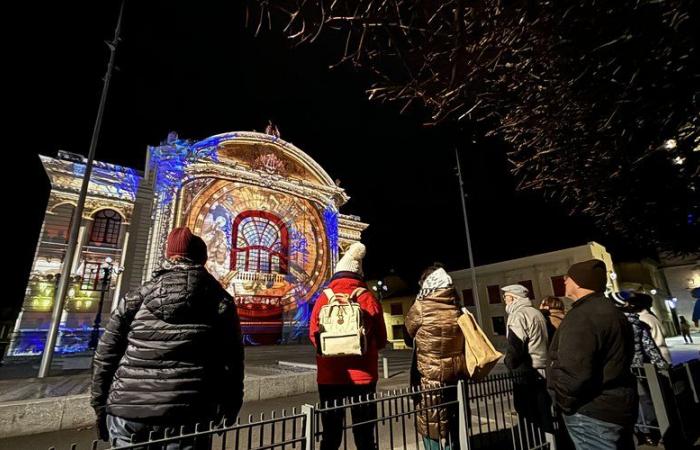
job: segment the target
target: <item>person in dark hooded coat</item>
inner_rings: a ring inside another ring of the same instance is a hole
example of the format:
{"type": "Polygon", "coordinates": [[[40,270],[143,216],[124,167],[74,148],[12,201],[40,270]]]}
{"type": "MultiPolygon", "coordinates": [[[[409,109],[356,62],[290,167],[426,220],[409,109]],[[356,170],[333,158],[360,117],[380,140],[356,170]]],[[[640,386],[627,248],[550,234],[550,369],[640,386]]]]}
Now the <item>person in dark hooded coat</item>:
{"type": "MultiPolygon", "coordinates": [[[[243,397],[244,355],[239,317],[233,299],[204,267],[207,260],[207,245],[187,228],[175,228],[168,237],[165,262],[152,278],[139,289],[126,295],[118,304],[105,328],[94,355],[91,394],[91,404],[96,413],[98,436],[104,440],[111,439],[113,445],[121,446],[146,441],[151,431],[162,437],[167,429],[191,428],[195,423],[207,423],[212,420],[235,419],[241,407],[243,397]]],[[[211,438],[201,438],[197,441],[170,445],[168,449],[190,449],[209,448],[211,438]]]]}

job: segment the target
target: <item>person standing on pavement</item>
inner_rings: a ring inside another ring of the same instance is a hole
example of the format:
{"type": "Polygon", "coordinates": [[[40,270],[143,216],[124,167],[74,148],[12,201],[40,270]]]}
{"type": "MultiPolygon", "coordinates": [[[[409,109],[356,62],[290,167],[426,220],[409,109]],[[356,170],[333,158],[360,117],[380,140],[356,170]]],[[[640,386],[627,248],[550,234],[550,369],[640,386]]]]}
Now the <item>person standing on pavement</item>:
{"type": "MultiPolygon", "coordinates": [[[[207,247],[203,240],[186,228],[174,228],[167,238],[166,260],[150,281],[121,299],[106,326],[95,352],[92,371],[91,404],[95,410],[99,437],[104,440],[111,439],[113,445],[122,446],[147,441],[151,432],[162,438],[166,430],[178,430],[184,426],[191,433],[195,424],[224,419],[235,420],[243,401],[244,355],[239,318],[233,299],[204,267],[207,260],[207,247]]],[[[166,445],[168,450],[208,449],[211,445],[209,437],[166,445]]]]}
{"type": "MultiPolygon", "coordinates": [[[[357,297],[350,300],[358,303],[362,312],[362,318],[366,342],[366,350],[362,355],[354,356],[325,357],[320,354],[320,324],[319,317],[322,307],[328,304],[329,300],[324,290],[316,301],[310,318],[309,336],[312,343],[317,349],[317,379],[320,401],[323,408],[349,399],[358,400],[375,394],[378,377],[378,351],[385,347],[387,340],[386,328],[380,303],[368,289],[363,277],[362,261],[366,252],[365,246],[359,242],[353,243],[336,265],[335,273],[326,287],[336,294],[351,296],[356,292],[357,297]]],[[[342,443],[345,409],[338,409],[321,413],[322,431],[321,450],[337,450],[342,443]]],[[[375,438],[376,426],[375,422],[352,428],[356,448],[363,450],[372,450],[378,448],[375,438]]],[[[377,420],[376,403],[353,406],[351,410],[353,423],[377,420]]]]}
{"type": "Polygon", "coordinates": [[[679,316],[680,325],[681,331],[681,333],[684,339],[685,343],[689,343],[692,344],[693,342],[692,335],[691,337],[690,330],[690,324],[686,319],[684,316],[679,316]]]}
{"type": "Polygon", "coordinates": [[[421,288],[416,300],[408,311],[405,322],[408,333],[414,340],[414,348],[421,391],[432,390],[418,396],[417,409],[427,409],[417,415],[418,431],[423,437],[423,442],[426,450],[459,450],[458,427],[458,409],[452,406],[436,407],[444,403],[456,400],[456,387],[458,380],[467,378],[464,335],[456,320],[461,316],[460,303],[451,278],[441,265],[433,265],[424,271],[419,283],[421,288]]]}
{"type": "Polygon", "coordinates": [[[593,259],[572,265],[565,278],[566,295],[575,301],[556,333],[550,346],[547,368],[547,384],[556,405],[562,412],[568,432],[577,450],[610,450],[634,448],[632,428],[637,417],[638,402],[636,380],[631,371],[631,365],[634,354],[634,339],[632,327],[623,313],[603,294],[607,283],[607,269],[603,261],[593,259]]]}
{"type": "Polygon", "coordinates": [[[547,393],[545,378],[545,372],[547,357],[548,336],[547,323],[542,313],[532,305],[527,288],[519,284],[514,284],[501,288],[505,308],[508,315],[506,326],[507,347],[504,359],[504,363],[509,370],[517,375],[514,381],[513,394],[514,405],[524,430],[530,430],[530,424],[536,424],[541,430],[549,433],[553,431],[551,412],[551,401],[547,393]]]}

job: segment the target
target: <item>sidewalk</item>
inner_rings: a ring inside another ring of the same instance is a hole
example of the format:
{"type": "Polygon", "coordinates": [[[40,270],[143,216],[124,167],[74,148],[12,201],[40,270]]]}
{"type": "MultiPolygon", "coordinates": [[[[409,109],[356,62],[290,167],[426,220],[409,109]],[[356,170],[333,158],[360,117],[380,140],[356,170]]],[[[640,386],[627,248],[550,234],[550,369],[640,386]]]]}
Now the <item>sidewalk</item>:
{"type": "Polygon", "coordinates": [[[673,364],[680,364],[689,360],[700,358],[700,332],[695,332],[690,334],[694,342],[692,344],[684,342],[683,336],[678,336],[667,338],[666,341],[672,356],[673,364]]]}
{"type": "MultiPolygon", "coordinates": [[[[90,380],[90,369],[77,370],[73,369],[55,371],[53,376],[41,379],[35,377],[39,361],[38,358],[12,361],[0,368],[0,403],[5,402],[86,394],[89,390],[90,380]]],[[[309,368],[278,365],[280,361],[315,367],[315,355],[313,347],[309,345],[287,345],[285,346],[246,347],[245,362],[246,378],[251,379],[309,370],[309,368]]],[[[394,374],[410,369],[411,351],[384,350],[380,355],[379,368],[382,372],[381,357],[387,357],[389,361],[389,373],[394,374]]],[[[89,367],[89,357],[72,357],[76,359],[88,359],[85,365],[89,367]]]]}
{"type": "MultiPolygon", "coordinates": [[[[72,430],[68,429],[54,432],[33,434],[29,435],[0,439],[0,448],[18,450],[45,450],[54,445],[57,450],[68,450],[73,443],[78,444],[77,449],[90,449],[95,436],[95,431],[91,424],[81,428],[72,430]]],[[[289,415],[293,407],[299,408],[304,404],[313,404],[318,402],[318,395],[316,391],[315,379],[312,392],[284,397],[245,402],[239,416],[246,419],[250,415],[259,418],[261,413],[269,414],[270,410],[280,412],[285,408],[289,415]]],[[[409,379],[407,371],[402,371],[387,379],[380,378],[377,387],[378,391],[403,389],[408,385],[409,379]]]]}
{"type": "MultiPolygon", "coordinates": [[[[82,369],[78,374],[48,377],[43,379],[35,378],[0,380],[0,437],[31,435],[71,430],[92,424],[92,410],[89,405],[90,372],[82,369]]],[[[250,347],[246,349],[245,388],[244,403],[249,404],[263,400],[298,395],[316,391],[315,355],[312,346],[250,347]]],[[[380,385],[388,384],[387,389],[396,389],[408,386],[408,373],[412,352],[388,350],[382,354],[389,360],[389,378],[380,385]]],[[[11,370],[16,374],[22,370],[33,369],[31,360],[22,362],[11,370]]],[[[381,357],[378,362],[380,377],[384,377],[381,357]]]]}

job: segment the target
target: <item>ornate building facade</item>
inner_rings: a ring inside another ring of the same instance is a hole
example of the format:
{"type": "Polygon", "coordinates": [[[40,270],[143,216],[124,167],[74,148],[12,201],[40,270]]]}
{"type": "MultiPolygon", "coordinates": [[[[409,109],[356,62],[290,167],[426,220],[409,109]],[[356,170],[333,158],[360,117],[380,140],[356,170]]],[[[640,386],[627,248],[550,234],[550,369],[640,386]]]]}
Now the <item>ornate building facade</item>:
{"type": "MultiPolygon", "coordinates": [[[[358,217],[339,214],[339,209],[350,198],[315,161],[298,148],[274,135],[250,132],[230,132],[196,142],[181,139],[173,132],[162,145],[149,147],[145,171],[141,173],[133,169],[96,162],[80,232],[80,250],[72,263],[72,281],[63,315],[58,352],[84,352],[99,305],[99,296],[105,295],[105,314],[121,294],[139,286],[163,262],[166,236],[173,227],[187,226],[204,239],[209,249],[207,268],[235,298],[248,344],[271,344],[298,341],[304,337],[312,305],[322,286],[331,274],[338,257],[352,242],[359,240],[366,226],[358,217]],[[115,267],[123,267],[123,271],[116,271],[107,285],[102,278],[105,259],[115,267]]],[[[81,156],[60,151],[57,158],[41,157],[51,183],[52,189],[22,310],[16,324],[8,353],[12,355],[38,354],[42,351],[51,313],[55,283],[61,270],[71,218],[86,163],[81,156]]]]}

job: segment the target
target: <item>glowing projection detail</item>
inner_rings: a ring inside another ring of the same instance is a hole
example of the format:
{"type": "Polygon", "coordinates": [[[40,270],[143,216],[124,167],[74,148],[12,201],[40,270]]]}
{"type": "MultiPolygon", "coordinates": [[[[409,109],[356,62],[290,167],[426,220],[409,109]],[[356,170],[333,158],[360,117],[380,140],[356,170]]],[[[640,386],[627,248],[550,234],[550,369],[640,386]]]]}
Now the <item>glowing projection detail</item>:
{"type": "Polygon", "coordinates": [[[201,235],[209,249],[208,269],[236,299],[248,344],[268,344],[299,337],[306,330],[310,313],[309,302],[328,276],[330,269],[329,244],[322,210],[306,199],[263,187],[226,180],[208,178],[206,182],[200,182],[196,190],[191,190],[181,208],[186,214],[185,223],[197,234],[201,235]]]}

